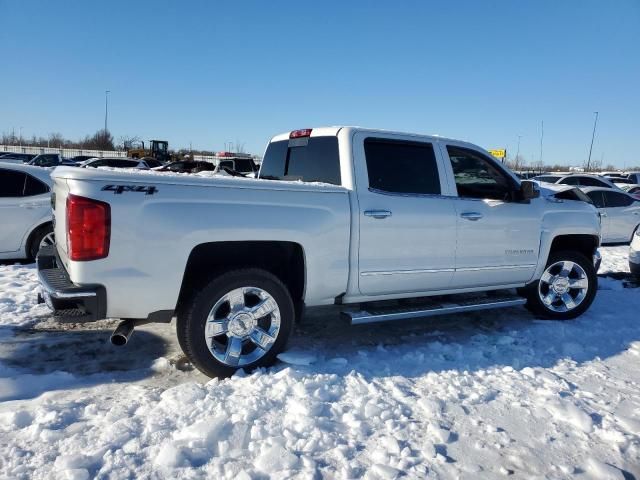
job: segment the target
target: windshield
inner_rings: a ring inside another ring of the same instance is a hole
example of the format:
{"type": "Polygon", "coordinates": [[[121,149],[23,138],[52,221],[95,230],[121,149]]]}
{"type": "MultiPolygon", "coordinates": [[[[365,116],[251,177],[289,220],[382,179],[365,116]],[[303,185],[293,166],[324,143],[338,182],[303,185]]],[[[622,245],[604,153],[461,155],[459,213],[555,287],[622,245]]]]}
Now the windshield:
{"type": "Polygon", "coordinates": [[[533,180],[534,180],[551,183],[555,183],[561,177],[557,176],[552,176],[546,175],[548,176],[542,175],[544,176],[538,176],[533,178],[533,180]]]}
{"type": "Polygon", "coordinates": [[[255,169],[253,160],[249,158],[236,158],[234,160],[235,166],[235,170],[241,172],[254,172],[255,169]]]}

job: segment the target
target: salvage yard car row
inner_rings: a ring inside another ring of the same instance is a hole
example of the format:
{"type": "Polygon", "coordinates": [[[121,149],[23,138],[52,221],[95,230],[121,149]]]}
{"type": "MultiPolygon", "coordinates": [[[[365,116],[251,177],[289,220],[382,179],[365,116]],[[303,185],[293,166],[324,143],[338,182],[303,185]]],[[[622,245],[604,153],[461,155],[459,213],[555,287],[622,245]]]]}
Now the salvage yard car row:
{"type": "Polygon", "coordinates": [[[542,184],[569,185],[576,186],[586,194],[598,210],[601,219],[602,229],[601,234],[602,244],[630,243],[638,229],[640,222],[640,196],[636,192],[635,188],[640,189],[640,185],[621,183],[616,183],[619,177],[578,174],[562,175],[546,174],[532,178],[542,184]]]}
{"type": "Polygon", "coordinates": [[[67,159],[63,158],[60,154],[43,154],[37,155],[18,153],[0,153],[0,162],[21,164],[22,163],[40,167],[74,166],[86,168],[90,167],[95,168],[99,167],[120,168],[151,169],[184,173],[197,173],[203,171],[225,171],[231,174],[255,175],[259,167],[252,158],[244,156],[235,157],[229,156],[219,159],[215,162],[202,160],[195,160],[187,156],[183,159],[169,162],[163,162],[153,157],[136,158],[110,157],[95,157],[82,155],[67,159]]]}
{"type": "Polygon", "coordinates": [[[186,160],[164,164],[152,158],[139,159],[113,158],[76,157],[81,163],[65,160],[58,154],[31,155],[27,154],[7,154],[0,157],[0,221],[2,225],[0,232],[0,259],[29,259],[34,260],[39,249],[44,246],[52,245],[55,241],[53,230],[51,208],[51,173],[57,166],[72,166],[80,168],[96,168],[103,167],[121,169],[151,170],[184,173],[197,173],[202,171],[223,172],[231,172],[236,175],[254,175],[255,165],[252,161],[237,164],[238,168],[249,168],[248,172],[237,172],[231,168],[237,165],[230,159],[225,159],[223,168],[210,162],[186,160]]]}

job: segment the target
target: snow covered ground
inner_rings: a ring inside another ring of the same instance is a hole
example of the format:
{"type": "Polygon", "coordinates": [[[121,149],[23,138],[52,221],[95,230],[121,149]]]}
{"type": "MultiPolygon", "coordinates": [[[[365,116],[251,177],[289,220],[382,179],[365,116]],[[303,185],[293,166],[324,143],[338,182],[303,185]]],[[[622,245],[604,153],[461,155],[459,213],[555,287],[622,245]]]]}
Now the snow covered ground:
{"type": "Polygon", "coordinates": [[[0,265],[0,478],[209,478],[213,479],[356,478],[545,478],[640,479],[640,288],[624,288],[628,247],[604,247],[602,272],[615,276],[600,279],[600,290],[591,311],[572,322],[537,321],[521,307],[397,324],[349,327],[341,323],[334,308],[316,312],[298,327],[284,360],[273,368],[213,381],[189,368],[177,345],[171,324],[138,328],[128,346],[118,349],[107,342],[113,323],[105,322],[81,326],[55,324],[44,306],[35,305],[36,274],[33,265],[0,265]]]}

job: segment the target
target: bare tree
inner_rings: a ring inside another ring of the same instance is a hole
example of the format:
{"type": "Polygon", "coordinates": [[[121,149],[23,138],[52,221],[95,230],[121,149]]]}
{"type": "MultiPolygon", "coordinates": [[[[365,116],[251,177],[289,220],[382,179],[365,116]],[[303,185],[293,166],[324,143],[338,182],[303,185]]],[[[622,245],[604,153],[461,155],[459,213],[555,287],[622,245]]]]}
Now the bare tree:
{"type": "Polygon", "coordinates": [[[67,143],[68,143],[60,133],[50,133],[48,141],[48,146],[49,146],[53,148],[61,148],[67,143]]]}
{"type": "Polygon", "coordinates": [[[116,145],[117,149],[122,150],[129,150],[135,144],[141,142],[141,138],[138,136],[134,136],[124,135],[119,137],[118,145],[116,145]]]}

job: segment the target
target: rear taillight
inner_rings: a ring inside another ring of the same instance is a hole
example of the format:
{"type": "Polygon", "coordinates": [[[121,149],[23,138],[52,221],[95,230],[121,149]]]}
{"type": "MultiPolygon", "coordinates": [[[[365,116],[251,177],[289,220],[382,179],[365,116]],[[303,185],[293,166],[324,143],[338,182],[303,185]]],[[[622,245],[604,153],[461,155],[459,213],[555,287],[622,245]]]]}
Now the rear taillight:
{"type": "Polygon", "coordinates": [[[312,133],[312,129],[299,129],[301,130],[297,130],[290,132],[289,138],[292,139],[306,137],[310,137],[311,133],[312,133]]]}
{"type": "Polygon", "coordinates": [[[68,257],[74,261],[84,261],[100,259],[108,256],[109,250],[111,221],[109,204],[97,200],[73,195],[69,195],[66,202],[66,218],[68,257]]]}

